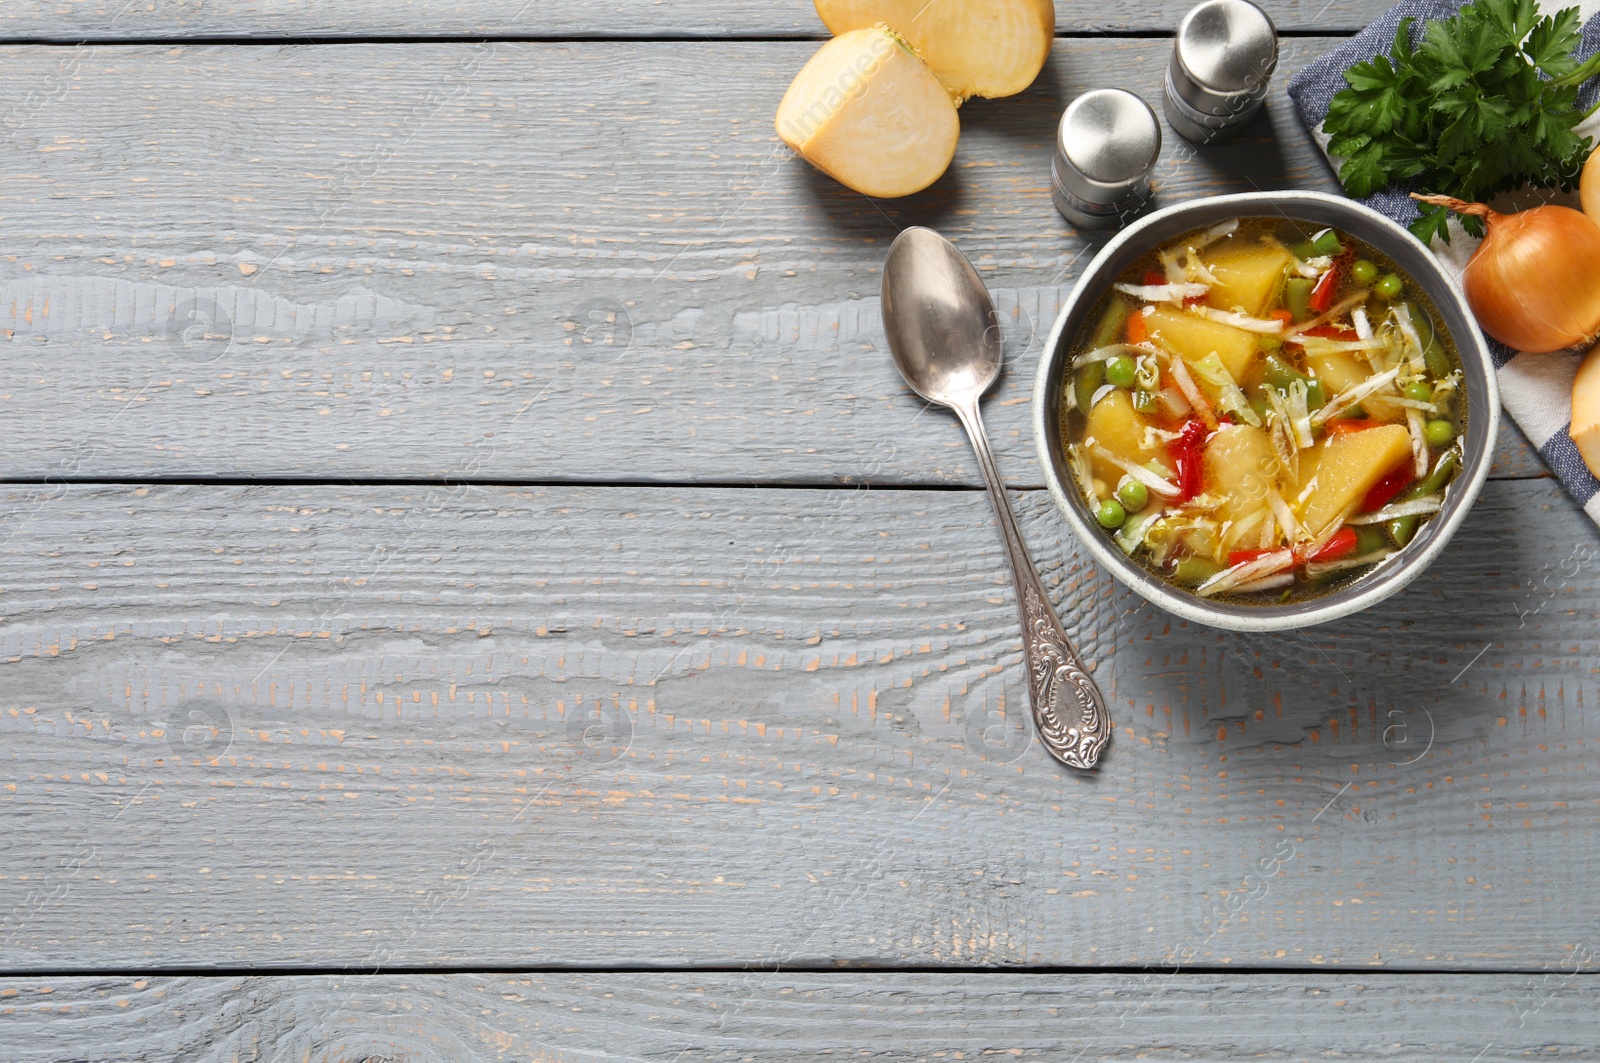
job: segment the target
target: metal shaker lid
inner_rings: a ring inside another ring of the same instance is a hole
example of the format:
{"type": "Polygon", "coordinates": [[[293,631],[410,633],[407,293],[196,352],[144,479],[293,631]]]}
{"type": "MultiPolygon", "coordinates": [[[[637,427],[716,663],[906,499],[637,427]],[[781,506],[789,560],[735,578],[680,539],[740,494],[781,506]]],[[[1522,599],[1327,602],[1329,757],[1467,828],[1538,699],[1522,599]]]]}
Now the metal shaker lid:
{"type": "Polygon", "coordinates": [[[1249,0],[1206,0],[1188,12],[1178,25],[1171,68],[1173,85],[1183,100],[1203,113],[1222,114],[1229,104],[1264,96],[1278,60],[1277,33],[1269,16],[1249,0]]]}
{"type": "Polygon", "coordinates": [[[1143,99],[1123,89],[1092,90],[1078,97],[1065,110],[1058,125],[1056,177],[1070,195],[1089,204],[1114,206],[1146,194],[1148,176],[1161,150],[1161,130],[1154,112],[1143,99]]]}

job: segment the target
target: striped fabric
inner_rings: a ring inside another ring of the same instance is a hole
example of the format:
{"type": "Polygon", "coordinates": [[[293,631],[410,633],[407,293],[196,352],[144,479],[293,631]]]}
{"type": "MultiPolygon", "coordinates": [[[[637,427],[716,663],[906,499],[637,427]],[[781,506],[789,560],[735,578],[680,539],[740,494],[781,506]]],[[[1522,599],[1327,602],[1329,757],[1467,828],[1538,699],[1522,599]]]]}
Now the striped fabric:
{"type": "MultiPolygon", "coordinates": [[[[1524,355],[1490,339],[1504,408],[1536,447],[1553,473],[1593,520],[1600,524],[1600,483],[1584,464],[1569,434],[1571,416],[1570,389],[1582,352],[1552,355],[1524,355]]],[[[1326,153],[1327,139],[1321,128],[1332,97],[1344,87],[1343,70],[1389,51],[1400,20],[1409,16],[1419,21],[1450,17],[1463,5],[1457,0],[1404,0],[1345,44],[1303,68],[1292,80],[1288,91],[1303,121],[1326,153]]],[[[1457,280],[1477,243],[1452,222],[1451,245],[1434,244],[1433,250],[1457,280]]],[[[1403,190],[1385,190],[1365,202],[1404,225],[1417,218],[1417,209],[1403,190]]],[[[1577,5],[1585,21],[1580,56],[1587,57],[1600,50],[1600,0],[1583,0],[1577,5]]],[[[1576,206],[1576,198],[1520,193],[1498,198],[1493,205],[1504,212],[1552,200],[1576,206]]],[[[1586,85],[1582,97],[1589,106],[1600,100],[1599,77],[1586,85]]],[[[1580,130],[1600,138],[1599,114],[1580,130]]],[[[1543,11],[1552,13],[1557,6],[1545,0],[1543,11]]]]}

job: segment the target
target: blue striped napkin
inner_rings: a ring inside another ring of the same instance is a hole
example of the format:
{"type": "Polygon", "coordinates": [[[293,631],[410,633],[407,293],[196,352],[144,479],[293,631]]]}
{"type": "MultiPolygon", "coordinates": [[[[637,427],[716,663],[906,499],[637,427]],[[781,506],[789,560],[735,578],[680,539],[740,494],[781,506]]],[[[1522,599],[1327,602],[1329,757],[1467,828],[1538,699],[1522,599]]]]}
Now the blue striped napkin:
{"type": "MultiPolygon", "coordinates": [[[[1504,408],[1536,447],[1557,478],[1596,523],[1600,523],[1600,483],[1585,465],[1569,435],[1571,417],[1570,390],[1581,355],[1525,355],[1490,339],[1489,344],[1495,364],[1504,408]]],[[[1343,45],[1305,67],[1291,80],[1288,91],[1303,121],[1326,154],[1327,140],[1321,129],[1331,98],[1346,85],[1341,75],[1347,68],[1390,51],[1399,22],[1408,16],[1417,20],[1417,33],[1426,20],[1452,17],[1464,4],[1459,0],[1403,0],[1343,45]]],[[[1450,246],[1435,243],[1432,249],[1457,280],[1477,243],[1452,222],[1450,246]]],[[[1417,207],[1404,193],[1390,189],[1365,200],[1369,206],[1404,225],[1418,217],[1417,207]]],[[[1587,57],[1600,50],[1600,0],[1582,0],[1577,5],[1585,21],[1580,56],[1587,57]]],[[[1528,192],[1499,197],[1492,205],[1503,212],[1526,207],[1541,201],[1554,201],[1577,207],[1576,198],[1528,192]]],[[[1600,96],[1600,78],[1584,86],[1584,106],[1592,106],[1600,96]]],[[[1590,136],[1600,136],[1599,115],[1580,128],[1590,136]]],[[[1541,5],[1546,13],[1572,4],[1547,0],[1541,5]]]]}

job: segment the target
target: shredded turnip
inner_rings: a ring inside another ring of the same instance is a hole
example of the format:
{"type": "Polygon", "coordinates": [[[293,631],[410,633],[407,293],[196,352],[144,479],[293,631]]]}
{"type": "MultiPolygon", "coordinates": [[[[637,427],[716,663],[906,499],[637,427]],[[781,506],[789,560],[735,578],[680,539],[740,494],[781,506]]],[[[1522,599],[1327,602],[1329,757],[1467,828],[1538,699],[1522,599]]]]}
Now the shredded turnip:
{"type": "Polygon", "coordinates": [[[1146,530],[1163,515],[1158,509],[1149,513],[1132,516],[1115,534],[1116,541],[1126,554],[1131,555],[1143,541],[1146,530]]]}
{"type": "Polygon", "coordinates": [[[1363,290],[1347,297],[1336,304],[1327,312],[1298,326],[1289,334],[1288,339],[1299,343],[1299,337],[1309,331],[1337,320],[1353,307],[1365,303],[1370,293],[1363,290]]]}
{"type": "Polygon", "coordinates": [[[1195,590],[1198,595],[1203,596],[1219,593],[1276,573],[1295,564],[1295,556],[1292,550],[1283,548],[1226,569],[1203,583],[1195,590]]]}
{"type": "Polygon", "coordinates": [[[1179,438],[1181,433],[1162,429],[1153,425],[1146,425],[1143,429],[1141,444],[1146,450],[1156,450],[1179,438]]]}
{"type": "Polygon", "coordinates": [[[1160,369],[1156,355],[1152,352],[1144,352],[1136,360],[1136,368],[1135,383],[1141,390],[1154,391],[1159,387],[1160,369]]]}
{"type": "Polygon", "coordinates": [[[1328,256],[1317,256],[1310,259],[1303,260],[1297,259],[1293,267],[1300,276],[1309,279],[1317,279],[1330,268],[1333,260],[1328,256]]]}
{"type": "Polygon", "coordinates": [[[1408,306],[1402,303],[1395,306],[1393,312],[1395,322],[1411,349],[1410,365],[1413,370],[1420,373],[1425,370],[1425,361],[1420,337],[1411,319],[1408,306]]]}
{"type": "Polygon", "coordinates": [[[1352,386],[1334,397],[1312,417],[1312,424],[1321,424],[1341,414],[1367,397],[1378,392],[1393,382],[1398,375],[1399,369],[1396,367],[1352,386]]]}
{"type": "Polygon", "coordinates": [[[1240,223],[1240,219],[1232,218],[1217,224],[1206,230],[1201,237],[1193,246],[1193,250],[1199,251],[1204,249],[1216,241],[1236,232],[1240,223]]]}
{"type": "Polygon", "coordinates": [[[1434,495],[1411,501],[1392,504],[1374,512],[1352,516],[1345,522],[1354,525],[1364,525],[1382,523],[1389,520],[1409,516],[1420,516],[1438,512],[1442,507],[1442,500],[1440,495],[1434,495]]]}
{"type": "Polygon", "coordinates": [[[1306,573],[1312,577],[1363,567],[1377,563],[1393,555],[1394,551],[1387,549],[1381,549],[1365,554],[1324,562],[1306,562],[1306,573]]]}
{"type": "Polygon", "coordinates": [[[1158,252],[1158,256],[1163,266],[1163,270],[1169,284],[1185,283],[1188,278],[1186,270],[1180,261],[1180,257],[1177,253],[1164,249],[1158,252]]]}
{"type": "Polygon", "coordinates": [[[1181,494],[1181,488],[1165,480],[1150,470],[1134,463],[1124,460],[1103,447],[1097,445],[1091,453],[1119,468],[1154,492],[1165,497],[1176,497],[1181,494]]]}
{"type": "Polygon", "coordinates": [[[1369,319],[1364,307],[1358,306],[1351,311],[1352,322],[1358,337],[1362,340],[1370,340],[1374,338],[1374,333],[1369,319]]]}
{"type": "Polygon", "coordinates": [[[1265,518],[1269,516],[1267,507],[1262,507],[1235,521],[1231,521],[1224,525],[1220,542],[1222,551],[1232,550],[1253,529],[1265,518]]]}
{"type": "Polygon", "coordinates": [[[1139,347],[1127,344],[1118,343],[1099,348],[1080,355],[1073,359],[1072,365],[1075,369],[1098,362],[1108,362],[1117,357],[1128,357],[1136,359],[1151,353],[1148,348],[1139,347]]]}
{"type": "Polygon", "coordinates": [[[1192,407],[1178,388],[1169,386],[1157,393],[1159,399],[1167,409],[1171,416],[1178,418],[1186,417],[1191,411],[1192,407]]]}
{"type": "Polygon", "coordinates": [[[1218,406],[1238,419],[1255,427],[1261,427],[1260,417],[1250,405],[1247,398],[1217,354],[1213,352],[1195,363],[1193,369],[1195,374],[1218,391],[1218,406]]]}
{"type": "Polygon", "coordinates": [[[1103,384],[1094,392],[1091,398],[1090,405],[1091,410],[1096,405],[1107,395],[1117,390],[1116,386],[1109,384],[1103,384]]]}
{"type": "Polygon", "coordinates": [[[1207,319],[1232,326],[1241,330],[1265,334],[1280,335],[1284,332],[1286,326],[1280,320],[1254,318],[1238,312],[1227,312],[1204,306],[1196,305],[1188,307],[1189,312],[1196,314],[1207,319]]]}
{"type": "Polygon", "coordinates": [[[1301,529],[1291,509],[1275,488],[1267,491],[1267,499],[1277,523],[1283,528],[1286,539],[1291,543],[1297,541],[1301,535],[1301,529]]]}
{"type": "Polygon", "coordinates": [[[1207,285],[1194,283],[1170,283],[1162,285],[1138,285],[1119,283],[1114,286],[1116,291],[1129,295],[1149,303],[1170,303],[1181,304],[1185,299],[1203,297],[1208,293],[1209,289],[1207,285]]]}
{"type": "Polygon", "coordinates": [[[1216,429],[1218,420],[1209,402],[1192,379],[1181,357],[1174,355],[1171,360],[1170,372],[1176,384],[1193,409],[1209,429],[1216,429]]]}
{"type": "Polygon", "coordinates": [[[1406,413],[1417,477],[1425,477],[1428,472],[1428,448],[1424,432],[1424,421],[1420,411],[1407,408],[1406,413]]]}

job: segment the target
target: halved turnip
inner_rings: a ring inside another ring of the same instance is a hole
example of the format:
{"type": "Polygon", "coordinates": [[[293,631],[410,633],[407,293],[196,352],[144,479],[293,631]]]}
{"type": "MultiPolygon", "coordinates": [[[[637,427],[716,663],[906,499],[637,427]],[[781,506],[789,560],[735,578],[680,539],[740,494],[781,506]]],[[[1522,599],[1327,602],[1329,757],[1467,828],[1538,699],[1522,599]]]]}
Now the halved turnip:
{"type": "Polygon", "coordinates": [[[1018,93],[1032,83],[1049,54],[1055,27],[1054,0],[814,0],[818,14],[831,32],[839,34],[883,23],[906,39],[959,103],[972,95],[993,99],[1018,93]]]}
{"type": "Polygon", "coordinates": [[[825,44],[800,71],[778,106],[776,132],[794,151],[818,169],[851,188],[870,196],[890,198],[918,192],[942,176],[952,159],[960,131],[955,106],[943,86],[903,40],[883,26],[846,32],[825,44]]]}

